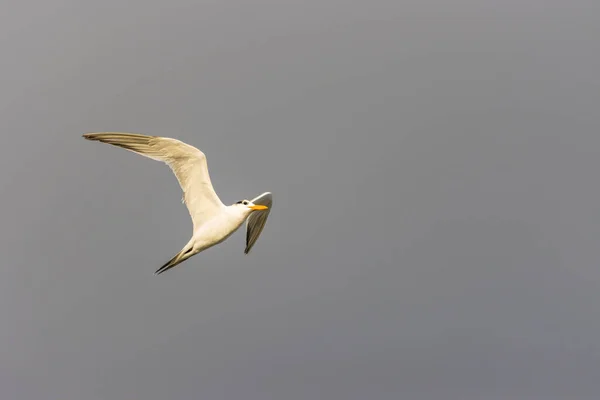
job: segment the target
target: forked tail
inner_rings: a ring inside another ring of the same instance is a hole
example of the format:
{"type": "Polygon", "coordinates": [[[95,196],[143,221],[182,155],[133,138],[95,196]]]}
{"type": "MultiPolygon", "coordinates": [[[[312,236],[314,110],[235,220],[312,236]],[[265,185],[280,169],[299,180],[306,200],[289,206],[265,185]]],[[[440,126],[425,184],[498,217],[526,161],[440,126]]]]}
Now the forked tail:
{"type": "Polygon", "coordinates": [[[157,270],[153,274],[158,275],[176,266],[189,258],[196,253],[193,252],[193,245],[191,240],[184,248],[171,259],[157,270]]]}

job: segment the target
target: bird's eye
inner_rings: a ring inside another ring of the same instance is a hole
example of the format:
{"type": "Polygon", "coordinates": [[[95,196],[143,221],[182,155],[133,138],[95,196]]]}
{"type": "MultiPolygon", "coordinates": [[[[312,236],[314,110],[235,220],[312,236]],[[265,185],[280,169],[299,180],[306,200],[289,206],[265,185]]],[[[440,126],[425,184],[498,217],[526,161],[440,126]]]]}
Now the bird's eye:
{"type": "Polygon", "coordinates": [[[243,201],[243,204],[246,205],[249,203],[247,201],[243,201]]]}

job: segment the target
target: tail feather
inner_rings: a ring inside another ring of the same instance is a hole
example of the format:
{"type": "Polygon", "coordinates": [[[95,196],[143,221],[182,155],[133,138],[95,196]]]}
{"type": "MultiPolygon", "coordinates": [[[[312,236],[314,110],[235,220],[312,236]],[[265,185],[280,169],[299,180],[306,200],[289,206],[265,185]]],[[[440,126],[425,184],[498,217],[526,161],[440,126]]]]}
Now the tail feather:
{"type": "Polygon", "coordinates": [[[156,275],[159,275],[168,270],[176,266],[186,260],[194,254],[192,251],[194,247],[188,244],[178,253],[171,259],[153,273],[156,275]]]}

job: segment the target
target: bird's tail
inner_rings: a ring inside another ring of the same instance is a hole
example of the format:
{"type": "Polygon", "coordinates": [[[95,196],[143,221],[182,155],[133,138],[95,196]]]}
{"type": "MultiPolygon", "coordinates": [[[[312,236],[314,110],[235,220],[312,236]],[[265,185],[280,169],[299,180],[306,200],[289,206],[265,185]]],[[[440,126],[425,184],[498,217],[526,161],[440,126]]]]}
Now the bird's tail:
{"type": "Polygon", "coordinates": [[[196,254],[193,250],[193,244],[191,240],[183,247],[181,251],[177,253],[174,257],[157,270],[153,274],[158,275],[176,266],[189,258],[193,255],[196,254]]]}

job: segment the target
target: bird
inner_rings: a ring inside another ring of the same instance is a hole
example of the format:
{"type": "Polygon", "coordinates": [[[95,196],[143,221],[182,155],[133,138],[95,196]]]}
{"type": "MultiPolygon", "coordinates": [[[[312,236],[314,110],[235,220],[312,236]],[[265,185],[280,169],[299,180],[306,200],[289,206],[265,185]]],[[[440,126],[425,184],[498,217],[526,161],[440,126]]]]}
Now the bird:
{"type": "Polygon", "coordinates": [[[244,199],[227,206],[221,201],[214,189],[210,178],[205,154],[197,148],[174,138],[147,135],[136,133],[114,132],[83,133],[83,138],[116,146],[168,165],[176,177],[183,192],[182,202],[186,205],[192,221],[193,231],[191,239],[176,255],[155,271],[154,275],[159,275],[189,259],[193,256],[224,241],[240,228],[244,221],[246,222],[246,244],[244,253],[248,254],[258,239],[265,225],[272,208],[273,198],[271,192],[265,192],[251,200],[244,199]]]}

